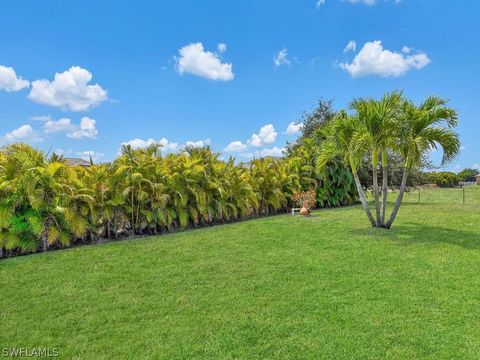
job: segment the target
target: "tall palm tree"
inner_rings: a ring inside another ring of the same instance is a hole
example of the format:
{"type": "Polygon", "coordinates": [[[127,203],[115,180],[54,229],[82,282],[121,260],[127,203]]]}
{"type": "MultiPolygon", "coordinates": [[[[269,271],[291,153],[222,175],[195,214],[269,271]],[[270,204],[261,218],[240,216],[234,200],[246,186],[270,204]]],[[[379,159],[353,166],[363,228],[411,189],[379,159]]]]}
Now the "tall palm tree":
{"type": "Polygon", "coordinates": [[[366,196],[358,175],[358,170],[362,163],[362,159],[367,153],[369,145],[369,136],[358,116],[350,116],[344,111],[339,111],[331,123],[318,131],[315,135],[315,139],[319,147],[319,153],[317,159],[317,167],[320,169],[324,168],[328,162],[334,159],[339,159],[350,166],[355,182],[359,197],[365,212],[372,226],[376,226],[377,222],[370,210],[366,196]]]}
{"type": "Polygon", "coordinates": [[[394,144],[396,124],[400,113],[402,98],[402,92],[395,91],[395,92],[385,94],[380,100],[359,98],[353,100],[350,104],[350,109],[354,110],[359,120],[363,126],[367,135],[368,143],[372,162],[373,188],[375,201],[376,219],[376,226],[382,226],[384,222],[387,202],[388,190],[388,156],[387,151],[394,144]],[[380,159],[381,163],[383,176],[382,191],[382,203],[380,203],[380,192],[378,182],[378,168],[380,159]]]}
{"type": "Polygon", "coordinates": [[[339,112],[331,124],[317,133],[316,137],[319,148],[319,155],[317,161],[320,168],[325,166],[327,162],[335,158],[340,158],[349,165],[353,173],[360,199],[372,226],[390,228],[398,213],[403,197],[409,172],[413,167],[421,164],[421,160],[431,149],[442,148],[444,152],[442,164],[449,162],[459,153],[460,143],[458,136],[453,129],[457,124],[457,114],[455,110],[446,106],[446,100],[436,97],[430,97],[418,106],[402,98],[401,93],[395,92],[382,97],[381,101],[357,99],[352,102],[351,108],[355,110],[354,115],[349,115],[343,111],[339,112]],[[399,194],[389,220],[385,222],[386,214],[388,187],[388,153],[399,153],[405,160],[404,169],[399,194]],[[362,160],[366,156],[371,156],[376,212],[376,219],[369,209],[365,194],[359,180],[357,172],[362,160]],[[378,187],[377,170],[380,155],[381,156],[383,173],[382,204],[380,204],[378,187]]]}
{"type": "Polygon", "coordinates": [[[406,188],[406,184],[409,172],[413,167],[421,163],[422,157],[430,151],[439,147],[443,148],[443,154],[442,165],[452,161],[458,154],[460,150],[460,141],[458,135],[453,129],[458,124],[458,114],[454,109],[446,106],[447,100],[437,97],[429,97],[417,107],[412,101],[404,101],[402,108],[402,116],[396,128],[397,135],[397,147],[405,160],[403,173],[398,197],[391,215],[385,225],[386,229],[391,227],[399,211],[406,188]]]}

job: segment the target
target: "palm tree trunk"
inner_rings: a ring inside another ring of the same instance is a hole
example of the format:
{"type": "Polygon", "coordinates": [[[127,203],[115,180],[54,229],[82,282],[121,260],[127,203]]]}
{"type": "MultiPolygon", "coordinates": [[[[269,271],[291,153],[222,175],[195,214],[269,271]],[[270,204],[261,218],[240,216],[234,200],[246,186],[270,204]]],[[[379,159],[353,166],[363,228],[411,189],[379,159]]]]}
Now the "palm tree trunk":
{"type": "Polygon", "coordinates": [[[384,227],[385,224],[385,219],[387,202],[388,192],[388,165],[385,156],[387,155],[383,155],[382,160],[382,173],[383,177],[382,192],[382,209],[381,222],[384,227]]]}
{"type": "Polygon", "coordinates": [[[110,237],[110,220],[107,220],[106,229],[105,234],[108,240],[110,237]]]}
{"type": "Polygon", "coordinates": [[[409,170],[406,166],[404,169],[399,194],[396,201],[395,205],[389,220],[385,225],[386,229],[390,229],[396,217],[402,202],[403,196],[406,189],[406,182],[408,177],[409,171],[409,170]]]}
{"type": "Polygon", "coordinates": [[[133,231],[134,231],[135,227],[134,222],[135,212],[134,197],[133,190],[132,188],[131,199],[131,207],[132,205],[131,212],[131,223],[130,225],[133,231]]]}
{"type": "Polygon", "coordinates": [[[118,210],[116,207],[114,210],[113,227],[113,235],[114,239],[117,239],[117,226],[118,210]]]}
{"type": "Polygon", "coordinates": [[[378,176],[378,172],[377,168],[379,163],[374,161],[373,164],[373,172],[372,170],[373,176],[373,186],[375,201],[376,221],[376,226],[380,226],[381,224],[381,216],[380,201],[379,197],[378,176]]]}
{"type": "Polygon", "coordinates": [[[47,234],[42,234],[42,248],[43,252],[47,252],[48,250],[48,241],[47,234]]]}
{"type": "Polygon", "coordinates": [[[360,182],[357,172],[353,172],[353,174],[358,193],[363,207],[370,221],[372,226],[374,227],[376,226],[376,222],[369,208],[365,193],[360,182]]]}

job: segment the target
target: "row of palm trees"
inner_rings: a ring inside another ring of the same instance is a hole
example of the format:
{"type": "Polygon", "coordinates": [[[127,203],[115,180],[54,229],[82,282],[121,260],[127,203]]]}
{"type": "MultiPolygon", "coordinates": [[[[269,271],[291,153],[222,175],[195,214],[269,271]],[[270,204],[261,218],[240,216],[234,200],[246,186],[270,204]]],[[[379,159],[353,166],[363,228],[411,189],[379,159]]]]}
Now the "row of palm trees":
{"type": "Polygon", "coordinates": [[[392,92],[379,99],[356,99],[351,102],[349,108],[350,112],[340,111],[327,126],[317,131],[314,137],[318,146],[317,164],[320,169],[336,158],[349,166],[353,175],[361,202],[372,226],[389,229],[395,220],[402,202],[409,173],[413,168],[420,165],[423,157],[431,151],[439,147],[443,148],[443,165],[453,160],[460,152],[460,140],[454,129],[457,125],[458,117],[455,110],[447,106],[447,101],[438,97],[429,97],[418,106],[404,97],[401,92],[392,92]],[[400,156],[403,162],[403,173],[399,191],[391,214],[388,218],[386,212],[389,192],[388,181],[388,172],[389,158],[395,155],[400,156]],[[373,194],[375,206],[375,214],[370,210],[364,188],[360,182],[358,173],[365,158],[370,159],[373,179],[373,194]],[[378,180],[380,169],[383,175],[381,187],[378,180]]]}
{"type": "Polygon", "coordinates": [[[63,158],[54,154],[49,156],[24,144],[13,144],[0,149],[0,258],[5,250],[11,254],[25,252],[46,251],[53,247],[65,247],[75,243],[82,243],[133,235],[156,234],[179,228],[194,227],[227,222],[258,215],[266,215],[283,211],[294,205],[294,195],[300,191],[316,190],[318,205],[327,207],[345,205],[356,201],[355,188],[370,222],[375,227],[390,228],[398,213],[406,187],[409,171],[419,165],[426,153],[440,146],[444,150],[443,163],[451,161],[460,151],[460,141],[453,128],[457,125],[457,114],[442,98],[430,97],[418,106],[408,100],[399,92],[393,92],[379,99],[356,99],[350,103],[349,112],[341,111],[291,150],[288,156],[281,159],[266,158],[254,160],[246,164],[237,164],[232,158],[224,162],[208,148],[191,148],[179,153],[162,156],[160,147],[156,144],[142,150],[123,146],[119,157],[114,162],[89,167],[69,166],[63,158]],[[403,172],[400,188],[391,215],[387,217],[387,200],[389,193],[388,165],[392,157],[403,159],[403,172]],[[370,159],[373,182],[374,213],[370,210],[365,187],[360,183],[359,170],[364,171],[364,159],[370,159]],[[381,186],[378,180],[380,171],[383,176],[381,186]]]}
{"type": "Polygon", "coordinates": [[[156,234],[178,228],[204,226],[259,215],[266,215],[286,210],[291,206],[294,193],[316,187],[317,182],[314,178],[315,169],[301,158],[293,156],[277,160],[270,158],[257,159],[245,164],[236,164],[233,159],[224,162],[208,148],[192,148],[180,153],[162,156],[158,145],[136,150],[124,145],[119,157],[112,163],[94,165],[90,167],[70,166],[62,157],[55,155],[49,157],[25,144],[12,144],[0,150],[0,251],[6,250],[10,253],[45,251],[55,247],[65,247],[75,243],[82,243],[140,234],[156,234]]]}

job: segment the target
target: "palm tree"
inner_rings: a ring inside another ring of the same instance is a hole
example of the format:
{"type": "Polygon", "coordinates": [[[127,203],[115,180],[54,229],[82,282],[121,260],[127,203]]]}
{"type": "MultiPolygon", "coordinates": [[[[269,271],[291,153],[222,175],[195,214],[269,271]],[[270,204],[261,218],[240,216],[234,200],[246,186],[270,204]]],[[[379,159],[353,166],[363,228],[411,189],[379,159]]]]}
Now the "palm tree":
{"type": "Polygon", "coordinates": [[[318,131],[315,135],[315,139],[319,147],[319,153],[317,159],[317,166],[319,170],[324,169],[328,162],[335,159],[339,159],[350,166],[355,182],[359,197],[365,212],[372,226],[376,226],[377,222],[371,213],[366,196],[358,175],[358,170],[362,162],[363,157],[367,154],[369,143],[369,135],[366,131],[358,116],[350,116],[344,111],[340,111],[331,123],[318,131]]]}
{"type": "Polygon", "coordinates": [[[413,167],[421,163],[422,157],[430,151],[439,147],[443,148],[443,154],[442,165],[452,161],[458,154],[460,150],[460,141],[458,136],[453,129],[458,124],[458,115],[455,110],[446,106],[447,101],[438,97],[430,97],[418,106],[410,101],[404,101],[402,108],[402,115],[396,129],[397,143],[397,147],[405,160],[400,189],[394,208],[390,217],[385,225],[386,229],[391,227],[398,213],[406,188],[406,184],[409,172],[413,167]]]}
{"type": "Polygon", "coordinates": [[[387,151],[394,143],[396,125],[401,108],[402,96],[401,92],[396,91],[394,92],[385,94],[380,100],[372,99],[356,99],[351,102],[350,109],[354,110],[365,130],[367,136],[372,163],[373,187],[375,201],[376,219],[376,226],[381,227],[384,223],[388,192],[388,156],[387,151]],[[381,158],[381,163],[383,176],[382,191],[382,202],[380,205],[380,193],[378,183],[378,166],[381,158]]]}
{"type": "Polygon", "coordinates": [[[285,174],[285,170],[279,161],[269,157],[257,159],[250,161],[251,185],[258,196],[259,210],[263,214],[268,215],[281,209],[286,207],[288,202],[284,186],[288,188],[293,184],[287,184],[289,181],[285,174]]]}
{"type": "Polygon", "coordinates": [[[7,249],[17,248],[23,251],[34,251],[38,248],[39,240],[43,251],[47,251],[49,246],[58,243],[65,246],[70,244],[72,236],[82,236],[85,230],[83,217],[67,207],[70,198],[71,190],[78,185],[73,172],[62,162],[54,161],[47,162],[45,154],[23,144],[14,144],[1,149],[4,158],[0,166],[0,190],[2,194],[0,204],[0,230],[4,244],[7,249]]]}
{"type": "Polygon", "coordinates": [[[319,154],[317,161],[319,168],[325,167],[328,161],[339,158],[349,165],[353,173],[360,199],[372,226],[390,228],[395,220],[402,201],[409,172],[415,166],[419,166],[423,157],[431,150],[441,146],[444,152],[442,164],[449,162],[459,153],[460,143],[458,136],[453,130],[457,123],[457,114],[455,110],[446,106],[447,101],[436,97],[430,97],[417,107],[410,101],[404,100],[399,92],[385,95],[380,101],[359,99],[352,101],[351,108],[355,110],[354,115],[349,115],[343,111],[339,112],[333,122],[316,134],[316,139],[319,149],[319,154]],[[385,223],[388,191],[388,154],[399,153],[405,161],[403,174],[399,194],[389,220],[385,223]],[[376,220],[371,213],[366,197],[358,177],[357,172],[362,160],[365,156],[371,156],[376,213],[376,220]],[[382,160],[383,180],[382,190],[383,194],[382,204],[380,204],[378,187],[377,170],[380,155],[382,160]]]}

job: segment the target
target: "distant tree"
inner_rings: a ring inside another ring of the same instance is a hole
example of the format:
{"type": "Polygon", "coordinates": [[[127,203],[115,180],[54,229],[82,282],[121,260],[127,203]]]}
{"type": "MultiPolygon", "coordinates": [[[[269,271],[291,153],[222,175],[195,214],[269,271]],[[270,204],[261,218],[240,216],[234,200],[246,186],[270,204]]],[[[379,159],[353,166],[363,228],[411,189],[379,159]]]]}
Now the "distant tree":
{"type": "Polygon", "coordinates": [[[453,187],[457,186],[460,180],[458,175],[452,172],[431,172],[426,174],[429,183],[433,183],[440,187],[453,187]]]}
{"type": "Polygon", "coordinates": [[[476,175],[480,172],[478,170],[469,168],[466,168],[457,174],[459,180],[464,182],[471,181],[475,181],[475,179],[476,175]]]}
{"type": "Polygon", "coordinates": [[[333,100],[325,100],[319,97],[317,105],[311,112],[304,112],[296,123],[301,125],[300,135],[295,142],[288,144],[287,149],[287,153],[290,154],[293,152],[296,147],[300,146],[304,143],[305,139],[311,139],[316,131],[327,125],[334,117],[336,113],[333,107],[333,100]]]}
{"type": "Polygon", "coordinates": [[[336,113],[333,108],[333,100],[325,100],[322,98],[320,98],[316,107],[312,112],[303,114],[300,121],[299,121],[302,125],[302,133],[301,138],[311,138],[315,131],[319,128],[324,126],[330,122],[334,117],[336,113]]]}

